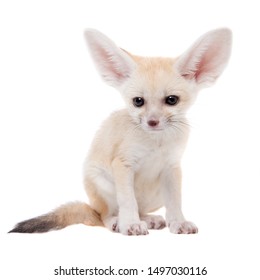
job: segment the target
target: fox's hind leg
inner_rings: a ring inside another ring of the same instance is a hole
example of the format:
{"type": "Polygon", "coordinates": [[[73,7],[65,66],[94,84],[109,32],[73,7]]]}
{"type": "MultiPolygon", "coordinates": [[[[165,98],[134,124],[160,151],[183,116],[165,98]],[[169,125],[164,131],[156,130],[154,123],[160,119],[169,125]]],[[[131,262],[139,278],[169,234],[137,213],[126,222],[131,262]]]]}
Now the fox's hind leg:
{"type": "Polygon", "coordinates": [[[114,232],[119,232],[118,219],[118,208],[116,199],[116,195],[109,191],[110,189],[113,190],[114,188],[109,181],[107,181],[100,173],[96,182],[88,178],[85,179],[85,188],[87,192],[90,201],[90,205],[100,214],[102,221],[105,227],[114,232]],[[103,186],[103,194],[99,194],[102,192],[100,190],[103,186]],[[106,185],[106,191],[105,188],[106,185]]]}
{"type": "Polygon", "coordinates": [[[163,217],[159,215],[145,215],[140,217],[141,220],[146,222],[148,229],[163,229],[166,225],[166,223],[163,217]]]}
{"type": "Polygon", "coordinates": [[[106,228],[108,228],[110,231],[115,232],[119,232],[118,219],[118,217],[116,216],[108,216],[110,217],[103,218],[103,222],[106,228]]]}

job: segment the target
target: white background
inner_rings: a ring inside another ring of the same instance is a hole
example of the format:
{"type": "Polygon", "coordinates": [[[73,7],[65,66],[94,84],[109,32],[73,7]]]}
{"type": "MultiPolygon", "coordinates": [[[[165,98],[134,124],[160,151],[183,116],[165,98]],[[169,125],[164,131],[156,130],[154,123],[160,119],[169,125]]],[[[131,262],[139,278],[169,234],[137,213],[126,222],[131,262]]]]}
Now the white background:
{"type": "MultiPolygon", "coordinates": [[[[65,1],[10,1],[0,1],[0,216],[0,279],[56,279],[52,271],[60,265],[65,268],[76,267],[106,267],[110,265],[116,267],[137,268],[147,271],[148,266],[194,266],[207,267],[208,275],[203,277],[188,276],[175,279],[259,279],[259,196],[260,178],[259,161],[260,155],[259,140],[260,103],[259,80],[259,9],[256,1],[184,1],[112,1],[65,1]],[[60,231],[35,235],[5,234],[16,222],[44,213],[65,202],[77,200],[87,201],[82,182],[82,165],[94,134],[103,120],[112,111],[123,106],[119,93],[102,83],[87,52],[83,36],[84,29],[90,27],[98,29],[106,34],[120,46],[135,54],[148,55],[177,56],[192,44],[195,39],[208,30],[224,26],[231,28],[234,34],[233,51],[229,66],[215,86],[202,92],[190,113],[192,132],[183,163],[183,208],[185,216],[199,226],[199,235],[172,235],[167,229],[150,232],[149,236],[129,237],[111,233],[105,229],[76,225],[60,231]]],[[[145,273],[137,277],[118,277],[113,279],[145,279],[145,273]]],[[[146,277],[150,279],[169,279],[161,276],[146,277]]],[[[97,276],[89,279],[105,279],[97,276]]],[[[59,279],[74,279],[67,277],[59,277],[59,279]]]]}

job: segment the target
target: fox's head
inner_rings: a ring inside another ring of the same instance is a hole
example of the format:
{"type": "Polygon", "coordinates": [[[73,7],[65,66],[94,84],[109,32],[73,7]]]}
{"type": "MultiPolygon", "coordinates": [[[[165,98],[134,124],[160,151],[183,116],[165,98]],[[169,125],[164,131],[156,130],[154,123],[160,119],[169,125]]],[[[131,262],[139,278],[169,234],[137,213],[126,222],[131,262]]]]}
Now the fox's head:
{"type": "Polygon", "coordinates": [[[144,130],[153,132],[162,131],[172,127],[176,127],[176,123],[181,122],[187,110],[195,100],[198,92],[201,88],[212,85],[221,74],[228,62],[231,50],[232,38],[232,34],[229,29],[223,28],[210,31],[201,37],[185,52],[181,56],[174,58],[141,57],[133,55],[118,47],[108,37],[96,30],[92,29],[86,30],[85,35],[92,57],[101,76],[105,82],[119,90],[127,106],[129,113],[136,125],[140,125],[144,130]]]}

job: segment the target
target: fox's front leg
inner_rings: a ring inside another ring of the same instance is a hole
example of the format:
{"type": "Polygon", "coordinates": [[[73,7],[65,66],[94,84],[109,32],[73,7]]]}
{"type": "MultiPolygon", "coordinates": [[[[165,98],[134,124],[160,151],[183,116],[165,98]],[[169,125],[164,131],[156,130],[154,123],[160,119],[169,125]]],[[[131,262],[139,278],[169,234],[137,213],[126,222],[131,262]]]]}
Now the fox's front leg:
{"type": "Polygon", "coordinates": [[[141,221],[139,215],[137,202],[135,197],[134,186],[134,172],[131,166],[128,165],[120,159],[117,158],[112,162],[113,174],[116,189],[118,206],[119,210],[118,217],[118,227],[120,232],[126,235],[144,235],[148,234],[147,225],[144,221],[141,221]]]}
{"type": "Polygon", "coordinates": [[[169,228],[172,233],[181,234],[192,234],[198,232],[198,228],[192,222],[186,221],[184,217],[182,212],[181,201],[181,193],[182,173],[180,167],[168,169],[165,175],[164,190],[164,198],[166,210],[166,222],[169,228]]]}

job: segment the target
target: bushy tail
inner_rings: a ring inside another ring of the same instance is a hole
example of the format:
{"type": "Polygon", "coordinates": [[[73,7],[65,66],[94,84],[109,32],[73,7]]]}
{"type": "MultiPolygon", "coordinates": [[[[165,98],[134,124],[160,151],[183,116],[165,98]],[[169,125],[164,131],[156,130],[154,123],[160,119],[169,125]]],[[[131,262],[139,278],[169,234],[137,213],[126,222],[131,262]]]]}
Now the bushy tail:
{"type": "Polygon", "coordinates": [[[72,202],[74,203],[69,203],[61,206],[49,213],[27,220],[21,222],[16,225],[9,233],[40,233],[47,232],[51,230],[58,230],[66,227],[73,224],[77,224],[81,223],[92,226],[103,226],[100,216],[96,211],[91,208],[88,204],[80,202],[72,202]]]}

